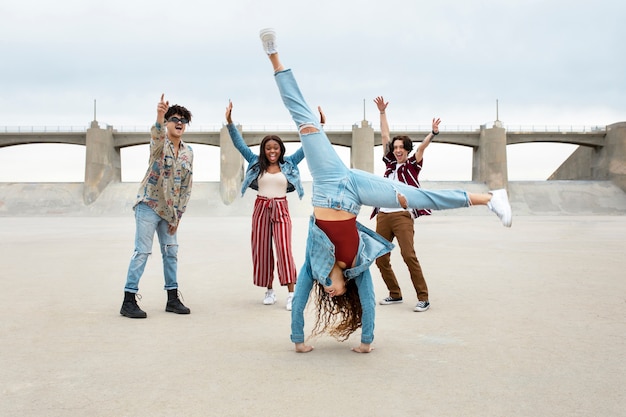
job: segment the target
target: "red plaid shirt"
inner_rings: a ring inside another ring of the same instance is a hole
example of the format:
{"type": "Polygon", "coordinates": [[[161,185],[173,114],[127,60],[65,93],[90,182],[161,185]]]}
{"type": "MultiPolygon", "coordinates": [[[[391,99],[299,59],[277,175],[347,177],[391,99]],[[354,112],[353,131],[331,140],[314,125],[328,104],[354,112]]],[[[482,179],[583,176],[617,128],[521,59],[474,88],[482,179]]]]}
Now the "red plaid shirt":
{"type": "MultiPolygon", "coordinates": [[[[423,160],[416,161],[415,154],[411,155],[404,164],[398,167],[398,162],[393,152],[389,152],[382,158],[386,165],[386,169],[384,177],[389,178],[397,169],[396,176],[397,180],[408,185],[420,188],[418,177],[422,168],[423,160]]],[[[432,210],[426,209],[411,209],[412,217],[416,218],[423,215],[430,215],[432,210]]],[[[375,217],[381,208],[375,207],[370,218],[375,217]]]]}

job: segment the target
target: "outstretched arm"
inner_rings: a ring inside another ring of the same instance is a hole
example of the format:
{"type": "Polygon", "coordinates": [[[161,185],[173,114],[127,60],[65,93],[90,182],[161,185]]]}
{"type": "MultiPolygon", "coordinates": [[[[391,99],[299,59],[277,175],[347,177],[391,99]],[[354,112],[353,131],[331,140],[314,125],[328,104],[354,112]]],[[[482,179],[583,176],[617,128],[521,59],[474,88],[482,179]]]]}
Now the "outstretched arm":
{"type": "Polygon", "coordinates": [[[253,153],[251,149],[247,146],[243,138],[240,133],[236,127],[233,123],[232,118],[232,110],[233,106],[230,100],[226,109],[225,117],[228,124],[227,127],[233,144],[245,159],[250,163],[257,160],[257,155],[253,153]]]}
{"type": "Polygon", "coordinates": [[[434,138],[434,136],[438,134],[439,130],[440,118],[432,118],[432,126],[431,130],[420,144],[417,149],[415,153],[415,160],[418,162],[423,159],[423,155],[425,150],[434,138]]]}
{"type": "Polygon", "coordinates": [[[385,102],[383,96],[379,96],[374,99],[380,114],[380,125],[382,141],[383,151],[383,156],[388,152],[387,145],[390,139],[390,134],[389,125],[386,116],[386,109],[388,105],[388,102],[385,102]]]}
{"type": "Polygon", "coordinates": [[[151,129],[151,136],[153,140],[162,140],[165,138],[166,130],[166,124],[165,115],[169,108],[169,101],[164,100],[164,93],[163,93],[157,106],[157,114],[155,123],[151,129]]]}
{"type": "Polygon", "coordinates": [[[165,125],[166,121],[165,120],[165,115],[167,112],[169,108],[169,101],[164,100],[164,92],[161,96],[160,101],[158,104],[157,109],[157,115],[156,122],[162,125],[165,125]]]}

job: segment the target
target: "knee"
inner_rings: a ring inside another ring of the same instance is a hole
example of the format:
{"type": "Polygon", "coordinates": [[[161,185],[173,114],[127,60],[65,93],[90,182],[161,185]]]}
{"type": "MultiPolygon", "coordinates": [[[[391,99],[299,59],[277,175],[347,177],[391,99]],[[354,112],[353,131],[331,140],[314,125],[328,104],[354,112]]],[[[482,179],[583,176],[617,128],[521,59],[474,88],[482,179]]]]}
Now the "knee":
{"type": "Polygon", "coordinates": [[[398,192],[396,192],[396,194],[397,200],[399,204],[403,209],[407,209],[408,207],[408,201],[406,197],[402,194],[398,192]]]}
{"type": "Polygon", "coordinates": [[[139,260],[144,261],[148,259],[148,258],[151,254],[151,252],[141,252],[137,250],[136,249],[133,253],[132,257],[131,255],[131,260],[139,260]]]}
{"type": "Polygon", "coordinates": [[[170,257],[177,258],[178,246],[177,244],[167,244],[163,246],[163,256],[166,257],[170,257]]]}
{"type": "Polygon", "coordinates": [[[313,125],[311,124],[304,124],[300,126],[299,129],[300,134],[306,134],[315,133],[319,132],[319,129],[313,125]]]}

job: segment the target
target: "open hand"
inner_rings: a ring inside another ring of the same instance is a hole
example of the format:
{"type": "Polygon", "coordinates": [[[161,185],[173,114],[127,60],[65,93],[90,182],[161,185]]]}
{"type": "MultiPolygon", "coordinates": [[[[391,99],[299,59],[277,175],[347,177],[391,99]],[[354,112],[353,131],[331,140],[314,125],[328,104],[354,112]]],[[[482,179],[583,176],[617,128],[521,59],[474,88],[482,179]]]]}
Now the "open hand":
{"type": "Polygon", "coordinates": [[[384,101],[384,98],[381,96],[379,96],[375,98],[374,101],[376,104],[380,113],[381,113],[385,112],[386,108],[387,107],[389,103],[384,101]]]}
{"type": "Polygon", "coordinates": [[[226,112],[225,114],[226,120],[228,124],[232,124],[232,110],[233,106],[231,101],[229,100],[228,106],[226,108],[226,112]]]}

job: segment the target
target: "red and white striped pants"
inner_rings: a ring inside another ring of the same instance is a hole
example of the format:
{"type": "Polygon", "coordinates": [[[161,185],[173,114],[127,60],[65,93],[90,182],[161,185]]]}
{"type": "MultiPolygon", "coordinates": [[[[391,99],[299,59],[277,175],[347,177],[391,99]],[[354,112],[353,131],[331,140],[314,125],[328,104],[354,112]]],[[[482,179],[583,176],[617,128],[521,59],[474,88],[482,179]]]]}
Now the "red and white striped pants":
{"type": "Polygon", "coordinates": [[[253,281],[255,286],[266,287],[273,281],[274,265],[274,253],[272,245],[273,239],[277,260],[278,275],[281,286],[296,282],[297,274],[291,246],[292,224],[288,207],[287,197],[271,198],[258,196],[255,201],[252,219],[251,244],[253,263],[253,281]]]}

